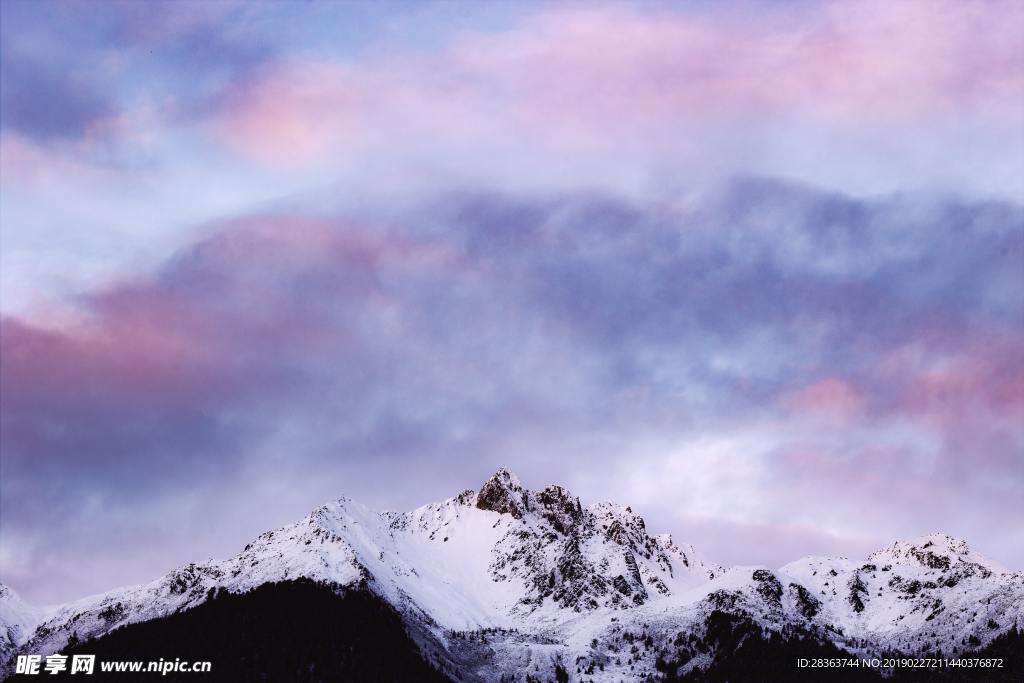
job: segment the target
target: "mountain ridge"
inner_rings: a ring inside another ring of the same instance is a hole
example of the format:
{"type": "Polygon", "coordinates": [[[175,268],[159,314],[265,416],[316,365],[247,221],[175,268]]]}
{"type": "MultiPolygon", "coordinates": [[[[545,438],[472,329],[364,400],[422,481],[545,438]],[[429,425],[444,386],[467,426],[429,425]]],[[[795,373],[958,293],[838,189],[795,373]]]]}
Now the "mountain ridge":
{"type": "MultiPolygon", "coordinates": [[[[561,485],[530,491],[507,468],[501,468],[480,487],[408,512],[376,512],[346,497],[322,505],[297,522],[259,535],[232,558],[182,566],[149,583],[110,591],[60,606],[48,614],[26,608],[2,610],[5,603],[16,604],[0,590],[0,611],[7,658],[18,652],[49,655],[83,639],[102,637],[120,627],[178,614],[203,604],[222,591],[242,595],[264,585],[302,579],[347,590],[368,590],[398,611],[409,626],[454,663],[464,680],[491,680],[514,675],[525,659],[550,673],[587,661],[587,680],[611,680],[638,675],[638,665],[648,676],[686,634],[705,636],[715,613],[746,619],[767,633],[800,632],[853,654],[944,652],[946,656],[982,647],[1024,622],[1024,573],[1008,571],[971,550],[967,542],[940,533],[897,542],[858,561],[841,558],[805,557],[775,569],[758,565],[722,568],[667,534],[650,535],[643,519],[629,507],[608,502],[585,505],[561,485]],[[642,634],[651,647],[621,656],[625,635],[642,634]],[[493,633],[485,654],[458,634],[493,633]]],[[[695,653],[679,669],[692,672],[710,664],[695,653]]]]}

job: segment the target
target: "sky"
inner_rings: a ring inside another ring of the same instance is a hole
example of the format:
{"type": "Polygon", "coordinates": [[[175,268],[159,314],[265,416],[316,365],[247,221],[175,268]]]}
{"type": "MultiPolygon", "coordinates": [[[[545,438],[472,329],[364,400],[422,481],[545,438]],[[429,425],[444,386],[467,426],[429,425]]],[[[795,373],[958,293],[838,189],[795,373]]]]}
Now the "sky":
{"type": "Polygon", "coordinates": [[[0,578],[34,603],[54,603],[157,577],[184,563],[233,555],[254,535],[298,519],[323,502],[345,495],[380,509],[408,509],[479,486],[498,466],[508,466],[532,489],[559,482],[587,501],[617,500],[717,562],[777,566],[807,554],[860,557],[897,540],[940,531],[958,536],[1008,568],[1024,569],[1024,37],[1024,3],[947,1],[602,3],[10,2],[0,7],[0,578]]]}

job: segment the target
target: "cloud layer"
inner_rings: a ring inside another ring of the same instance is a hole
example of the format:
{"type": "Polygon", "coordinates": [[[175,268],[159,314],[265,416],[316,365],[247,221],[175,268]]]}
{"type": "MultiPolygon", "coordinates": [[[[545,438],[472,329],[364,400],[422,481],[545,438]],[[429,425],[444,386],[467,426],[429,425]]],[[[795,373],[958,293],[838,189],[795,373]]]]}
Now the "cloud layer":
{"type": "Polygon", "coordinates": [[[226,526],[210,553],[282,519],[282,510],[251,494],[269,481],[286,490],[290,514],[342,492],[385,506],[410,506],[470,485],[500,464],[509,463],[536,485],[562,480],[592,497],[620,497],[650,514],[658,525],[697,536],[714,556],[751,562],[784,560],[781,550],[736,547],[744,529],[773,529],[787,551],[802,537],[805,551],[866,546],[935,527],[965,535],[1009,562],[1021,562],[993,518],[1009,519],[1024,478],[1024,385],[1020,297],[1005,296],[1023,286],[1024,211],[1009,204],[944,202],[914,195],[869,201],[753,178],[679,205],[651,206],[596,193],[529,198],[484,193],[452,195],[385,225],[292,214],[254,215],[222,225],[215,236],[180,252],[154,274],[89,294],[81,317],[58,324],[7,317],[2,328],[4,531],[19,540],[47,528],[47,545],[6,559],[4,571],[16,583],[65,587],[68,595],[104,585],[80,571],[97,539],[123,549],[109,572],[140,579],[182,556],[204,519],[226,526]],[[144,537],[155,524],[168,538],[144,537]],[[164,514],[183,525],[166,529],[164,514]]]}
{"type": "Polygon", "coordinates": [[[567,483],[585,498],[619,498],[722,561],[777,563],[807,552],[859,553],[896,538],[937,530],[963,535],[1002,562],[1022,564],[1018,495],[1024,483],[1024,164],[1024,6],[1016,2],[870,2],[513,4],[261,3],[3,3],[0,25],[0,352],[0,578],[38,601],[53,601],[152,577],[181,562],[232,552],[249,537],[343,493],[385,507],[410,507],[478,484],[498,465],[510,465],[530,484],[567,483]]]}

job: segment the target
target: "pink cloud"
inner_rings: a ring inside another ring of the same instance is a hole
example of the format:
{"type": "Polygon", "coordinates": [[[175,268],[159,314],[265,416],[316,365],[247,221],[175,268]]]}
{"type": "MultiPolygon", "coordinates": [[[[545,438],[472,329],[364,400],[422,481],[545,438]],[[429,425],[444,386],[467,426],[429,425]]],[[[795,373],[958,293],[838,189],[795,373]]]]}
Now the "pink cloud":
{"type": "Polygon", "coordinates": [[[1006,363],[993,362],[983,358],[958,359],[949,366],[928,370],[915,377],[908,387],[905,397],[907,409],[914,413],[947,422],[956,422],[966,420],[972,411],[980,409],[989,414],[1024,420],[1024,361],[1018,357],[1014,363],[1012,356],[1004,359],[1006,363]]]}
{"type": "Polygon", "coordinates": [[[369,111],[371,89],[349,70],[342,66],[316,62],[278,64],[263,70],[257,82],[232,85],[222,94],[218,110],[211,123],[215,134],[237,151],[273,165],[301,165],[331,153],[343,141],[352,142],[354,134],[363,126],[369,111]]]}
{"type": "Polygon", "coordinates": [[[5,410],[15,414],[30,414],[35,411],[65,416],[72,413],[87,414],[113,401],[130,400],[136,402],[170,404],[180,399],[199,401],[199,397],[221,395],[228,389],[218,380],[223,374],[205,358],[202,349],[185,343],[172,322],[163,315],[148,317],[129,315],[112,319],[108,317],[90,324],[58,329],[43,328],[11,318],[3,318],[0,335],[5,361],[2,368],[2,379],[5,392],[5,410]]]}
{"type": "Polygon", "coordinates": [[[682,145],[688,136],[739,123],[777,119],[823,125],[912,125],[924,115],[950,118],[973,113],[1009,121],[1021,115],[1019,95],[1024,89],[1024,48],[1017,37],[1024,29],[1024,14],[1019,3],[832,3],[806,12],[795,30],[791,9],[725,14],[716,19],[671,12],[644,13],[616,7],[546,8],[504,34],[464,34],[441,53],[416,57],[367,55],[356,67],[312,61],[283,63],[256,78],[232,86],[216,115],[216,128],[231,145],[271,162],[308,162],[338,153],[338,148],[377,140],[413,146],[442,139],[470,144],[497,135],[563,148],[616,145],[641,139],[653,146],[682,145]]]}
{"type": "Polygon", "coordinates": [[[883,353],[876,364],[874,384],[894,394],[894,401],[887,406],[887,410],[927,420],[950,429],[976,422],[976,418],[1024,420],[1024,333],[1014,325],[958,320],[953,315],[941,315],[915,331],[912,341],[883,353]]]}
{"type": "MultiPolygon", "coordinates": [[[[3,319],[4,374],[13,386],[87,386],[162,393],[205,389],[212,371],[230,374],[240,346],[271,348],[276,353],[307,350],[343,336],[347,328],[322,310],[322,317],[293,310],[295,281],[314,276],[317,301],[348,301],[341,313],[355,315],[355,309],[384,308],[396,304],[384,281],[394,278],[413,283],[470,268],[464,253],[443,244],[419,241],[369,226],[290,215],[251,216],[222,224],[216,235],[172,259],[157,277],[124,280],[83,297],[84,307],[73,315],[38,316],[28,323],[12,316],[3,319]]],[[[223,375],[218,386],[226,388],[223,375]]]]}
{"type": "Polygon", "coordinates": [[[862,413],[863,407],[863,400],[859,393],[850,383],[838,378],[831,377],[821,380],[789,394],[784,399],[784,403],[794,411],[828,415],[840,418],[853,418],[862,413]]]}

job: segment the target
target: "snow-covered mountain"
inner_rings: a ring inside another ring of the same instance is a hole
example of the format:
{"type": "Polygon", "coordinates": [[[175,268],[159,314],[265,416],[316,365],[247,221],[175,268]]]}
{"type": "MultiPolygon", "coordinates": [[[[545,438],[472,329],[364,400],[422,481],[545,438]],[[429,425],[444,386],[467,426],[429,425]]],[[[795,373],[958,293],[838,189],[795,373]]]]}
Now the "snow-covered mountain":
{"type": "Polygon", "coordinates": [[[34,626],[44,619],[47,611],[26,604],[14,590],[0,582],[0,663],[4,662],[14,650],[28,639],[34,626]]]}
{"type": "Polygon", "coordinates": [[[965,542],[939,534],[894,544],[857,563],[846,559],[806,557],[775,570],[764,567],[719,567],[667,535],[650,535],[642,518],[626,507],[603,502],[587,506],[560,486],[528,491],[511,472],[501,469],[476,492],[468,490],[452,498],[405,513],[375,512],[347,498],[328,503],[295,524],[262,534],[231,559],[186,565],[151,583],[88,597],[44,613],[26,608],[12,593],[0,591],[0,626],[6,628],[8,648],[43,655],[123,626],[183,612],[205,602],[219,592],[243,593],[270,583],[306,578],[334,589],[367,590],[395,607],[425,653],[446,663],[447,674],[462,680],[521,680],[525,672],[543,679],[560,674],[574,680],[637,680],[671,669],[679,673],[711,665],[716,653],[707,640],[714,621],[724,615],[744,620],[766,633],[797,634],[859,654],[940,652],[947,656],[979,648],[1014,626],[1024,626],[1024,573],[1011,573],[971,551],[965,542]]]}

